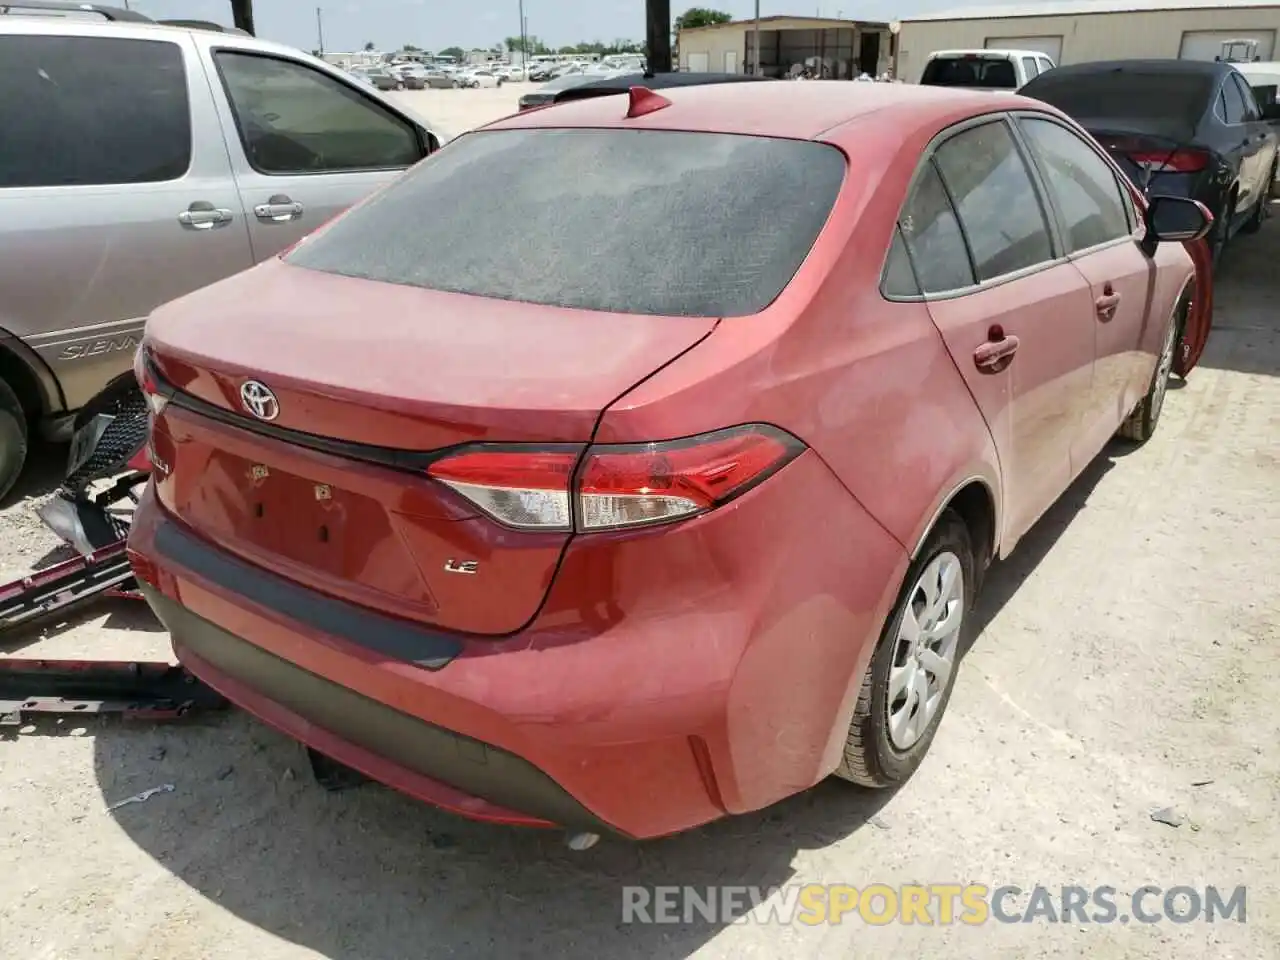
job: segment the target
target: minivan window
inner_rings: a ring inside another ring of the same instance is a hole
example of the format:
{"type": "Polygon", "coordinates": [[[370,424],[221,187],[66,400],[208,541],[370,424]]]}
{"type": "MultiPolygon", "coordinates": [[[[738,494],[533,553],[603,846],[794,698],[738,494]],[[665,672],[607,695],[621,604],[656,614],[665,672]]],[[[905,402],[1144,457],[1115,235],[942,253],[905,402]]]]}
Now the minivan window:
{"type": "Polygon", "coordinates": [[[934,157],[954,204],[971,251],[980,282],[1017,271],[1053,259],[1052,243],[1044,214],[1030,174],[1007,125],[1001,121],[970,128],[945,141],[938,149],[934,157]]]}
{"type": "Polygon", "coordinates": [[[930,162],[924,169],[903,208],[899,223],[921,288],[925,294],[942,293],[973,286],[976,282],[964,237],[936,167],[930,162]]]}
{"type": "Polygon", "coordinates": [[[192,135],[186,76],[182,49],[172,42],[116,38],[13,35],[0,37],[0,142],[0,187],[26,187],[134,184],[175,180],[183,176],[191,163],[192,135]]]}
{"type": "Polygon", "coordinates": [[[1014,89],[1018,87],[1017,75],[1013,64],[1006,58],[992,58],[971,54],[955,57],[937,57],[927,63],[922,75],[921,84],[939,86],[993,88],[1014,89]]]}
{"type": "Polygon", "coordinates": [[[223,50],[214,55],[233,112],[248,162],[261,174],[310,174],[407,167],[418,161],[424,152],[416,130],[409,122],[392,114],[351,86],[303,64],[281,58],[223,50]]]}
{"type": "Polygon", "coordinates": [[[816,142],[709,133],[604,129],[517,129],[480,131],[466,135],[295,249],[286,259],[296,265],[331,273],[500,299],[608,312],[677,316],[717,317],[754,314],[769,305],[785,288],[809,252],[828,217],[843,182],[847,162],[839,149],[816,142]],[[423,229],[423,218],[449,226],[445,241],[423,229]]]}
{"type": "Polygon", "coordinates": [[[1075,133],[1049,120],[1023,118],[1018,121],[1040,163],[1046,184],[1056,203],[1069,252],[1075,252],[1128,236],[1131,230],[1125,206],[1114,171],[1092,148],[1075,133]]]}

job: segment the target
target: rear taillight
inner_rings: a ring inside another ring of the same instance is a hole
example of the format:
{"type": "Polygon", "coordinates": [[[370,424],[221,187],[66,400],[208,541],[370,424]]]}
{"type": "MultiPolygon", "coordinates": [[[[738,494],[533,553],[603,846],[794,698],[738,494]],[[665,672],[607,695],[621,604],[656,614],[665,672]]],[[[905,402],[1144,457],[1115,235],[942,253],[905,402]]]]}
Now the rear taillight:
{"type": "Polygon", "coordinates": [[[145,398],[152,415],[159,416],[167,405],[169,399],[161,391],[150,362],[148,352],[145,346],[140,346],[135,354],[133,369],[134,375],[145,398]]]}
{"type": "Polygon", "coordinates": [[[599,445],[587,448],[477,447],[438,460],[427,472],[504,525],[524,530],[599,532],[679,520],[707,512],[741,495],[782,468],[805,449],[801,441],[769,425],[748,425],[675,441],[639,444],[599,445]]]}
{"type": "Polygon", "coordinates": [[[1130,152],[1126,155],[1134,163],[1140,166],[1150,166],[1152,172],[1164,172],[1193,173],[1203,171],[1209,164],[1209,154],[1198,150],[1181,149],[1174,151],[1144,151],[1130,152]]]}

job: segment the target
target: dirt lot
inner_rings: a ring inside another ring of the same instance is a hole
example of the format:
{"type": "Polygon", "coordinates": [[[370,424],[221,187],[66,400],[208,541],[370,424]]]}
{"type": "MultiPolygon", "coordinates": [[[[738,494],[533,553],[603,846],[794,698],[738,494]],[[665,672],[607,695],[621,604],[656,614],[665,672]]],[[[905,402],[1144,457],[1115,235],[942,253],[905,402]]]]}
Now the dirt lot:
{"type": "MultiPolygon", "coordinates": [[[[831,783],[769,811],[642,847],[607,840],[585,855],[567,852],[558,836],[470,825],[377,787],[327,795],[309,781],[299,747],[241,714],[197,725],[135,726],[109,723],[43,728],[0,744],[0,957],[34,958],[162,958],[170,960],[453,957],[619,958],[820,957],[1280,957],[1280,750],[1280,566],[1280,322],[1275,311],[1280,218],[1230,251],[1221,282],[1218,321],[1203,366],[1169,398],[1157,438],[1135,453],[1116,448],[1101,457],[990,581],[981,608],[986,628],[963,666],[952,705],[929,760],[896,795],[868,796],[831,783]],[[794,881],[1116,886],[1249,885],[1248,922],[1134,925],[869,926],[854,918],[839,926],[789,927],[704,923],[622,927],[621,884],[781,884],[794,881]],[[107,805],[164,783],[174,790],[108,813],[107,805]],[[1155,822],[1150,813],[1169,806],[1185,820],[1179,828],[1155,822]]],[[[164,656],[167,639],[140,609],[118,601],[37,634],[5,639],[4,652],[26,655],[164,656]]],[[[21,497],[0,513],[0,580],[32,567],[53,544],[32,517],[32,505],[53,485],[64,450],[52,450],[29,472],[21,497]]],[[[404,93],[419,112],[456,131],[503,114],[517,90],[404,93]]]]}

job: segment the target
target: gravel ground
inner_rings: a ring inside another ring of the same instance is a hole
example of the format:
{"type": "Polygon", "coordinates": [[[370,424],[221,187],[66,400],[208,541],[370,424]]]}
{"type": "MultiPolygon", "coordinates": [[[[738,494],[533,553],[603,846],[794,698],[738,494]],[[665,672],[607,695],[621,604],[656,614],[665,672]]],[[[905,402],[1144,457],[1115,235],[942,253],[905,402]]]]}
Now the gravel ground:
{"type": "MultiPolygon", "coordinates": [[[[1108,450],[989,580],[980,611],[986,627],[963,666],[946,722],[920,772],[897,794],[869,796],[832,782],[763,813],[733,819],[684,836],[639,846],[607,840],[586,854],[570,854],[555,835],[471,825],[374,786],[328,795],[310,783],[299,747],[241,714],[169,727],[100,722],[43,726],[0,745],[0,902],[0,957],[228,960],[321,957],[364,960],[416,957],[713,958],[771,957],[1202,958],[1280,957],[1280,826],[1280,711],[1280,595],[1275,546],[1280,540],[1280,324],[1274,311],[1280,220],[1234,247],[1223,270],[1218,321],[1203,366],[1169,397],[1157,438],[1138,451],[1108,450]],[[971,882],[1033,886],[1249,885],[1248,923],[935,926],[688,924],[622,927],[622,884],[775,885],[793,882],[868,884],[971,882]],[[174,790],[107,812],[109,804],[166,783],[174,790]],[[1177,828],[1151,819],[1159,808],[1172,808],[1177,828]]],[[[5,641],[7,654],[125,658],[166,656],[166,637],[136,604],[104,602],[83,616],[5,641]]],[[[32,567],[55,545],[31,513],[56,480],[64,450],[43,451],[15,501],[0,513],[0,581],[32,567]]],[[[508,112],[520,89],[497,91],[403,93],[420,113],[458,131],[508,112]]]]}

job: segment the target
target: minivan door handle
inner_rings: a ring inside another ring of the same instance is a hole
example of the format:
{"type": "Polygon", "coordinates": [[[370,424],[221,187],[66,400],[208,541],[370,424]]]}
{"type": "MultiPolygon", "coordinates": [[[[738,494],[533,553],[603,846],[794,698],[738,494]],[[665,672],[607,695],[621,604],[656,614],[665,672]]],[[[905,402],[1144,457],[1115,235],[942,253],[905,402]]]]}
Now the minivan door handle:
{"type": "Polygon", "coordinates": [[[207,201],[195,201],[189,205],[188,209],[178,214],[178,221],[184,226],[195,229],[208,230],[220,224],[227,223],[233,219],[232,211],[224,208],[217,208],[207,201]]]}
{"type": "Polygon", "coordinates": [[[254,214],[260,220],[270,222],[288,222],[300,218],[304,210],[302,203],[293,201],[288,195],[274,195],[265,203],[254,206],[254,214]]]}

